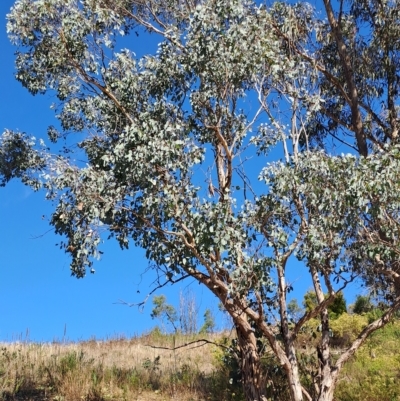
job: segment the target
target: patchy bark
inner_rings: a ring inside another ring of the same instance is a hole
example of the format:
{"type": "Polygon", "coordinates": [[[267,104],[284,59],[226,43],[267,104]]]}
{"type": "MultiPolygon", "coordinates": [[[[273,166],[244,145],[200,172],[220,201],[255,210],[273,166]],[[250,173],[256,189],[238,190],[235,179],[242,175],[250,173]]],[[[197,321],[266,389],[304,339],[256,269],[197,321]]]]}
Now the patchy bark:
{"type": "Polygon", "coordinates": [[[267,401],[266,392],[266,380],[265,375],[262,370],[260,354],[257,349],[256,338],[252,331],[246,331],[242,326],[237,328],[238,343],[241,356],[241,369],[243,389],[245,397],[247,401],[267,401]]]}

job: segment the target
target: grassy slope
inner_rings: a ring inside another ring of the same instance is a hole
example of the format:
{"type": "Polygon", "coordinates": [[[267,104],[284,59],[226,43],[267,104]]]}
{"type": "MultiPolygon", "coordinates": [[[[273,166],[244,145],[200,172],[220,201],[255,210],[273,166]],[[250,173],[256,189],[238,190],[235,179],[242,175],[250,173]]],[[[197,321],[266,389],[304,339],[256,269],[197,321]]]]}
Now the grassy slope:
{"type": "Polygon", "coordinates": [[[376,332],[368,339],[366,343],[353,358],[351,362],[345,366],[335,395],[337,400],[344,401],[391,401],[400,400],[400,321],[388,325],[380,331],[376,332]]]}
{"type": "Polygon", "coordinates": [[[0,344],[0,400],[38,400],[73,401],[138,400],[149,401],[176,398],[183,401],[208,399],[221,401],[235,399],[230,390],[228,373],[216,368],[214,354],[220,351],[215,345],[199,342],[173,351],[169,349],[206,337],[210,341],[218,341],[222,335],[191,336],[173,335],[162,335],[157,331],[139,338],[127,339],[122,338],[103,341],[92,341],[62,344],[58,343],[46,344],[22,343],[0,344]]]}
{"type": "MultiPolygon", "coordinates": [[[[0,344],[0,400],[71,401],[120,401],[124,400],[157,401],[176,399],[187,401],[207,400],[214,401],[241,400],[240,385],[230,384],[230,374],[221,361],[222,350],[209,343],[198,347],[199,343],[173,351],[169,349],[203,337],[199,336],[163,335],[156,331],[139,338],[127,339],[113,339],[105,341],[92,341],[64,344],[57,343],[45,344],[22,343],[0,344]]],[[[336,393],[336,400],[345,401],[386,401],[400,400],[400,322],[396,321],[372,336],[343,371],[336,393]]],[[[223,334],[205,336],[210,341],[221,341],[223,334]]],[[[336,330],[344,335],[339,321],[336,330]]],[[[342,320],[348,323],[349,318],[342,320]]]]}

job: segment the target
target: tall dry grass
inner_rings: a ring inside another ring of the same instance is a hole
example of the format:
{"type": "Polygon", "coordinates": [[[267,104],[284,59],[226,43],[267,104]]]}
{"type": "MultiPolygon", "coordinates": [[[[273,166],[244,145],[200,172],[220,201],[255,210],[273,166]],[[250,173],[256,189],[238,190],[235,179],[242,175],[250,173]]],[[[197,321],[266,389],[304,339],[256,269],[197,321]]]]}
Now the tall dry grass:
{"type": "MultiPolygon", "coordinates": [[[[242,395],[237,361],[217,346],[194,341],[204,338],[210,342],[231,345],[230,333],[188,336],[179,335],[164,335],[159,331],[155,330],[149,334],[135,338],[115,338],[104,341],[89,340],[77,343],[57,342],[46,344],[37,344],[26,341],[0,344],[0,401],[163,401],[171,400],[194,401],[242,401],[242,395]]],[[[399,354],[400,320],[394,321],[371,336],[342,371],[335,394],[336,399],[343,401],[387,401],[400,400],[400,359],[399,354]]],[[[343,315],[332,327],[334,332],[332,358],[337,358],[352,338],[353,330],[359,331],[358,325],[365,317],[343,315]]],[[[304,384],[311,386],[310,378],[316,370],[316,341],[309,331],[299,334],[299,360],[302,366],[304,384]]],[[[266,372],[273,385],[268,387],[269,397],[277,401],[288,400],[286,381],[271,352],[267,348],[263,360],[266,372]]]]}
{"type": "Polygon", "coordinates": [[[225,372],[218,363],[218,346],[207,343],[200,346],[201,342],[181,347],[186,343],[205,338],[209,341],[219,342],[226,334],[198,336],[164,335],[156,330],[145,336],[130,339],[118,338],[101,341],[92,340],[76,343],[62,343],[40,344],[25,342],[6,343],[0,344],[0,400],[14,400],[95,401],[139,400],[144,401],[178,399],[183,401],[208,400],[233,400],[239,397],[229,382],[229,372],[225,372]]]}

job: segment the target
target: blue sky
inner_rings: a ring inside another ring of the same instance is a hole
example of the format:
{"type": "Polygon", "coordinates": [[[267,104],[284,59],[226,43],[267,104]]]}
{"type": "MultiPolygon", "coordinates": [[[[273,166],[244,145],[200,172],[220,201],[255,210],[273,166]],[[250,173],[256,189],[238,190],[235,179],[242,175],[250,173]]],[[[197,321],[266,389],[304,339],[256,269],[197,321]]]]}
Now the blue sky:
{"type": "MultiPolygon", "coordinates": [[[[52,210],[52,205],[44,200],[44,192],[35,193],[17,181],[13,181],[0,191],[0,341],[24,340],[41,341],[62,340],[65,334],[66,339],[74,341],[93,337],[106,338],[123,335],[129,336],[147,331],[157,324],[150,317],[152,305],[150,300],[141,312],[137,307],[130,308],[120,303],[120,299],[130,303],[138,303],[145,298],[155,277],[152,272],[145,272],[148,265],[142,250],[133,248],[122,252],[116,242],[109,242],[102,248],[105,252],[101,261],[95,264],[96,273],[79,280],[70,276],[69,259],[55,244],[61,239],[50,230],[47,220],[52,210]]],[[[49,125],[58,124],[50,107],[53,100],[50,95],[32,97],[14,78],[14,47],[9,43],[5,28],[5,18],[14,0],[0,0],[0,45],[2,56],[0,67],[0,133],[6,128],[24,131],[39,138],[46,138],[46,130],[49,125]]],[[[218,313],[218,302],[200,286],[191,280],[173,287],[165,288],[158,292],[166,295],[168,302],[178,307],[179,291],[191,290],[195,292],[201,316],[206,308],[211,308],[220,323],[222,317],[218,313]]],[[[300,299],[310,285],[305,269],[294,273],[292,279],[300,299]]],[[[143,43],[147,51],[154,43],[143,43]]]]}

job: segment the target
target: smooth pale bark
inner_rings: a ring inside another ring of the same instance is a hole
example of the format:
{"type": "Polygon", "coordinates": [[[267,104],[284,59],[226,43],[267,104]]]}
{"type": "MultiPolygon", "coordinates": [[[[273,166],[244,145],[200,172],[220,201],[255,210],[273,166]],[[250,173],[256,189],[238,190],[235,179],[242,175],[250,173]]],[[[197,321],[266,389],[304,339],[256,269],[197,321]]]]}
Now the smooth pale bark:
{"type": "MultiPolygon", "coordinates": [[[[330,347],[329,340],[329,317],[327,307],[324,307],[320,313],[322,330],[321,342],[317,349],[319,368],[319,372],[320,380],[318,384],[320,389],[317,401],[332,401],[335,382],[331,365],[330,347]]],[[[310,266],[310,270],[318,303],[319,305],[323,304],[325,298],[317,270],[314,266],[310,266]]]]}
{"type": "Polygon", "coordinates": [[[289,330],[287,310],[286,299],[286,291],[285,268],[286,260],[289,255],[279,264],[277,269],[278,275],[278,293],[280,309],[281,325],[281,331],[285,347],[285,352],[288,359],[288,364],[286,364],[285,368],[287,375],[290,392],[292,401],[303,401],[302,387],[301,385],[295,347],[289,330]]]}
{"type": "Polygon", "coordinates": [[[303,401],[303,394],[300,379],[298,366],[297,359],[293,342],[290,342],[286,347],[286,352],[291,366],[287,370],[287,375],[290,388],[291,398],[292,396],[292,401],[303,401]]]}

